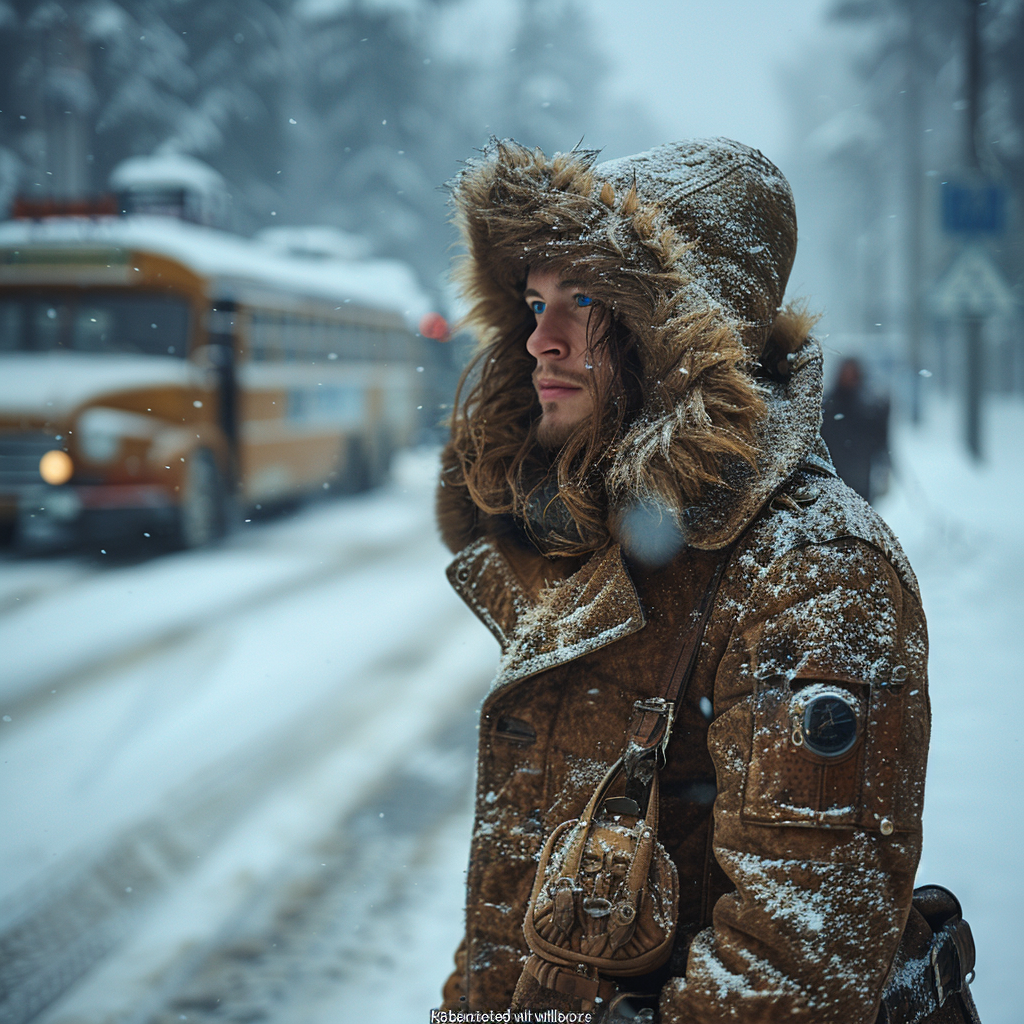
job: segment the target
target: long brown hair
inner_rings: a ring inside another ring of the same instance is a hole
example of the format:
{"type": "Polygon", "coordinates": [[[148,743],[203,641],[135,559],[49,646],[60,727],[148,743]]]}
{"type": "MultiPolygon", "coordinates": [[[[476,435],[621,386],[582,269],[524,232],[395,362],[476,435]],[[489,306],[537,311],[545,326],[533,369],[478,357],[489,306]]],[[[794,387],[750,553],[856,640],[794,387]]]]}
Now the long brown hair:
{"type": "Polygon", "coordinates": [[[635,340],[610,311],[603,331],[595,330],[606,308],[595,302],[587,326],[588,363],[597,357],[610,359],[612,368],[607,385],[600,390],[591,374],[585,379],[595,413],[578,425],[557,449],[546,449],[537,438],[541,407],[531,378],[536,362],[525,347],[536,322],[528,311],[516,328],[497,336],[479,350],[462,375],[456,392],[450,449],[458,460],[456,479],[446,479],[446,486],[465,486],[474,504],[487,515],[513,515],[540,548],[550,555],[579,555],[595,550],[608,541],[607,500],[604,483],[607,461],[627,419],[641,404],[639,363],[635,340]],[[553,482],[558,488],[557,500],[564,506],[564,515],[551,517],[543,536],[539,536],[528,509],[553,482]]]}

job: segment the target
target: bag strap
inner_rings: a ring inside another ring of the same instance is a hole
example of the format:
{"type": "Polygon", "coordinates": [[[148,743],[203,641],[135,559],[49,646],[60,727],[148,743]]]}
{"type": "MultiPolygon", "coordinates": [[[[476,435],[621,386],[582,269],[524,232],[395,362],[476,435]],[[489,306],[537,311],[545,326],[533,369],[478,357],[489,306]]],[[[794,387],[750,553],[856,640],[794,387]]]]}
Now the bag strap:
{"type": "Polygon", "coordinates": [[[617,985],[612,981],[580,974],[573,970],[547,961],[535,954],[531,954],[524,964],[524,972],[532,976],[542,986],[571,997],[583,1000],[587,1005],[582,1008],[586,1011],[603,1002],[606,1006],[618,993],[617,985]]]}
{"type": "MultiPolygon", "coordinates": [[[[646,880],[657,833],[658,823],[659,795],[658,782],[656,772],[649,792],[646,811],[642,813],[643,827],[638,830],[638,838],[628,873],[627,888],[634,898],[638,894],[646,880]]],[[[596,817],[611,785],[623,770],[623,759],[619,758],[610,768],[596,789],[577,823],[575,836],[566,853],[561,875],[574,879],[580,870],[583,854],[596,817]]]]}
{"type": "Polygon", "coordinates": [[[724,571],[735,545],[730,545],[716,553],[716,557],[705,567],[703,592],[700,602],[692,614],[689,627],[682,632],[673,656],[669,659],[668,668],[658,695],[635,702],[633,717],[627,732],[627,742],[622,761],[627,777],[632,777],[638,765],[660,750],[664,764],[678,702],[683,697],[696,664],[699,648],[705,632],[724,571]]]}
{"type": "Polygon", "coordinates": [[[976,953],[970,927],[963,918],[959,901],[953,893],[943,887],[933,885],[914,889],[910,918],[882,997],[876,1024],[925,1024],[938,1018],[940,1009],[952,998],[957,1008],[942,1015],[943,1020],[977,1024],[977,1014],[968,986],[974,972],[976,953]],[[931,933],[926,947],[921,948],[920,929],[931,933]]]}

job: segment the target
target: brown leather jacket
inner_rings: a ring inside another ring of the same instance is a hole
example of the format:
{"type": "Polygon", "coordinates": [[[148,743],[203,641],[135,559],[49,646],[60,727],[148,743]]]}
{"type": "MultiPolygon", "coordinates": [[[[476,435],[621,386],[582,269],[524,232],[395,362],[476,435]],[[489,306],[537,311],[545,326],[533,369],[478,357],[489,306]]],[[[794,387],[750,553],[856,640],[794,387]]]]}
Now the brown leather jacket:
{"type": "MultiPolygon", "coordinates": [[[[663,970],[628,985],[658,993],[662,1024],[726,1021],[871,1024],[908,914],[919,852],[929,716],[926,682],[927,639],[916,580],[896,540],[874,511],[836,477],[820,436],[821,352],[809,338],[795,348],[785,376],[763,382],[766,411],[758,426],[758,471],[723,482],[680,511],[687,544],[663,569],[645,568],[616,542],[583,559],[548,559],[466,505],[465,491],[442,486],[438,496],[441,532],[457,555],[447,574],[453,586],[500,642],[502,659],[481,711],[475,821],[467,883],[466,936],[444,994],[447,1009],[503,1010],[511,1004],[528,950],[521,925],[541,845],[554,826],[577,815],[622,747],[634,700],[655,693],[680,630],[699,600],[706,560],[733,546],[691,681],[678,713],[661,781],[660,837],[677,865],[680,881],[679,929],[673,956],[663,970]],[[793,740],[796,695],[819,682],[841,688],[857,710],[857,741],[845,756],[824,759],[793,740]]],[[[520,1006],[577,1008],[569,998],[526,984],[516,996],[520,1006]]]]}

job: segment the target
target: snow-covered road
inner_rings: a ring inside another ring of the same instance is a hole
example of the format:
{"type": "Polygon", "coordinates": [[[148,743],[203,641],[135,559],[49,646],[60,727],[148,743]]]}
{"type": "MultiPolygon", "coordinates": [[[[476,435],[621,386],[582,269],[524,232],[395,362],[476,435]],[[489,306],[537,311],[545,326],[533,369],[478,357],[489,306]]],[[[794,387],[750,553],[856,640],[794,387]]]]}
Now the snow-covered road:
{"type": "MultiPolygon", "coordinates": [[[[284,879],[343,823],[366,812],[366,801],[392,778],[435,776],[427,791],[445,795],[438,821],[451,829],[464,810],[472,757],[444,757],[436,745],[459,722],[472,738],[472,710],[490,677],[496,647],[443,581],[446,560],[431,521],[432,455],[405,457],[387,491],[250,528],[217,551],[180,554],[111,569],[75,558],[32,564],[12,560],[0,591],[3,725],[0,735],[5,826],[0,861],[0,974],[0,1021],[27,1020],[82,973],[86,978],[48,1009],[49,1020],[120,1021],[157,1013],[161,992],[172,1003],[207,948],[215,947],[255,903],[273,903],[284,879]]],[[[446,864],[451,905],[443,916],[449,941],[424,970],[430,989],[416,993],[424,1007],[433,1001],[456,935],[466,824],[459,861],[446,864]]],[[[420,861],[427,865],[430,828],[416,830],[420,861]]],[[[379,853],[381,870],[397,879],[403,872],[379,853]]]]}
{"type": "MultiPolygon", "coordinates": [[[[175,1021],[263,1020],[273,1024],[323,1024],[368,1019],[405,1024],[425,1020],[459,932],[462,872],[468,840],[474,715],[496,659],[495,643],[448,590],[441,573],[447,558],[430,524],[431,456],[403,458],[393,485],[375,496],[307,509],[291,519],[255,524],[218,550],[108,567],[100,557],[0,563],[0,715],[4,827],[0,851],[0,993],[0,1022],[36,1019],[44,1024],[171,1024],[175,1021]]],[[[1019,850],[1024,798],[1021,794],[1024,638],[1024,537],[1020,529],[1024,479],[1024,407],[996,402],[991,410],[989,461],[977,469],[961,454],[954,409],[936,404],[924,433],[900,428],[895,437],[896,480],[881,509],[900,537],[918,573],[929,619],[933,728],[920,882],[943,883],[960,895],[978,946],[977,1000],[985,1024],[1016,1024],[1014,923],[1024,910],[1019,850]]]]}

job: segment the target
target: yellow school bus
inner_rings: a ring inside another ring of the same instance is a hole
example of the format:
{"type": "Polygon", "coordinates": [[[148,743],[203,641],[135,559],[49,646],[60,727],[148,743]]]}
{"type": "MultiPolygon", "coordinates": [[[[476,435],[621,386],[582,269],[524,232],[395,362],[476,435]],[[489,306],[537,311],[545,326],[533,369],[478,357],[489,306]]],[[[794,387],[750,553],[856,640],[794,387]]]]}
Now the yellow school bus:
{"type": "Polygon", "coordinates": [[[254,240],[168,218],[103,216],[10,221],[0,225],[0,520],[29,546],[89,540],[170,536],[184,546],[199,546],[222,534],[234,510],[280,502],[323,489],[359,491],[382,480],[392,451],[411,442],[417,426],[426,342],[409,327],[427,306],[411,270],[395,261],[350,261],[296,257],[254,240]]]}

